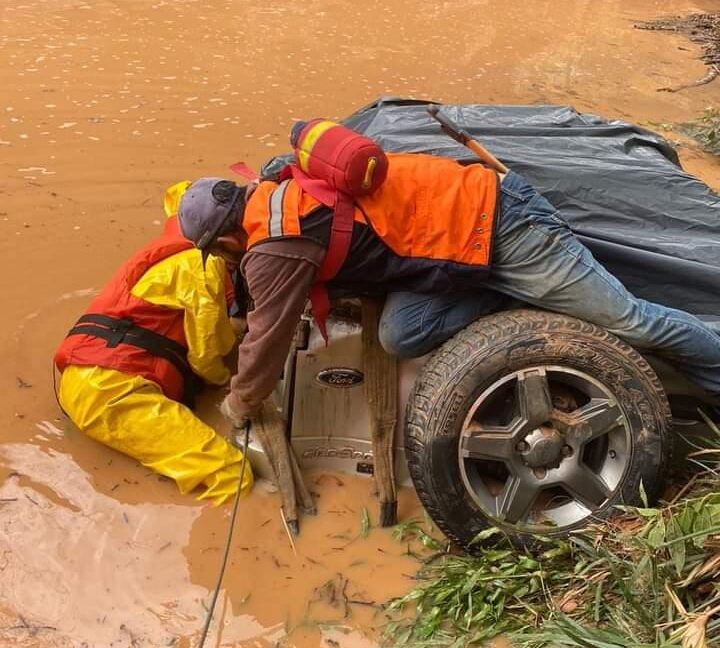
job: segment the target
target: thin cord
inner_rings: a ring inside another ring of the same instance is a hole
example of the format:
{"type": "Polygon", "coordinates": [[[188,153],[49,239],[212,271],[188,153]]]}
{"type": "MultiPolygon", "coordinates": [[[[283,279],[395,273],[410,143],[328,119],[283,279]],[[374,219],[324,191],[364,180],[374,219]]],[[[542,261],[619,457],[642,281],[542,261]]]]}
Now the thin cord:
{"type": "Polygon", "coordinates": [[[232,512],[223,556],[214,592],[210,602],[205,623],[199,643],[197,648],[203,648],[209,629],[225,570],[232,538],[237,511],[241,493],[247,456],[249,441],[250,424],[248,420],[244,426],[244,443],[243,458],[241,463],[240,476],[240,481],[235,498],[232,512]]]}

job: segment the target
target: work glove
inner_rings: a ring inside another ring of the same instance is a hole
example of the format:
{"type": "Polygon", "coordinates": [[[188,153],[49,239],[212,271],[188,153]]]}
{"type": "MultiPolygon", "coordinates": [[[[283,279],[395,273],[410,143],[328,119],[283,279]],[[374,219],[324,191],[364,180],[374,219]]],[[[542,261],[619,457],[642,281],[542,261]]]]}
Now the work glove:
{"type": "Polygon", "coordinates": [[[232,408],[230,401],[231,393],[225,397],[220,406],[220,411],[225,418],[229,421],[234,428],[243,428],[249,420],[249,417],[245,415],[238,415],[232,408]]]}

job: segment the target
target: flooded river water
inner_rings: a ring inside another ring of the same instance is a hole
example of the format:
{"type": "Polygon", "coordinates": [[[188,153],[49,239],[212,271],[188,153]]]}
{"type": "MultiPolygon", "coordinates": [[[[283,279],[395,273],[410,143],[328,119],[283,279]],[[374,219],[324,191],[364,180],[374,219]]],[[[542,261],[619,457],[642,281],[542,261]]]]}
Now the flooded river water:
{"type": "MultiPolygon", "coordinates": [[[[655,127],[689,120],[720,99],[720,81],[672,94],[656,90],[704,77],[699,49],[680,35],[633,30],[634,21],[718,8],[712,0],[547,0],[493,3],[488,0],[420,1],[260,0],[5,0],[0,8],[0,281],[2,288],[0,340],[0,646],[101,648],[196,645],[223,547],[229,509],[201,505],[131,461],[66,428],[52,394],[51,356],[67,329],[118,265],[161,227],[163,188],[181,179],[226,174],[228,165],[242,158],[254,165],[286,149],[286,135],[294,118],[341,117],[381,95],[414,96],[456,103],[558,103],[655,127]]],[[[417,565],[387,529],[360,533],[363,508],[377,515],[367,480],[315,473],[307,478],[318,497],[319,516],[305,521],[295,555],[281,526],[276,495],[261,488],[242,502],[233,549],[208,646],[372,648],[384,619],[376,605],[409,590],[417,565]]],[[[685,168],[720,189],[720,164],[686,143],[680,150],[685,168]]],[[[400,504],[401,518],[422,516],[414,493],[403,491],[400,504]]]]}

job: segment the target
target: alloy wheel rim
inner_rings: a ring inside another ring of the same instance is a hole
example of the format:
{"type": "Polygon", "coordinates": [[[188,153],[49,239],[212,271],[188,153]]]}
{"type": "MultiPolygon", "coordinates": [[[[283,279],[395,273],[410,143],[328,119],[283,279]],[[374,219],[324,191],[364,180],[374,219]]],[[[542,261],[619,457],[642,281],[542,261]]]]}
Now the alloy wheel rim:
{"type": "Polygon", "coordinates": [[[596,379],[577,369],[553,365],[524,368],[504,376],[491,384],[473,403],[463,424],[458,450],[459,467],[464,485],[477,506],[500,526],[527,533],[557,533],[586,521],[622,488],[623,480],[631,461],[633,448],[630,422],[611,391],[596,379]]]}

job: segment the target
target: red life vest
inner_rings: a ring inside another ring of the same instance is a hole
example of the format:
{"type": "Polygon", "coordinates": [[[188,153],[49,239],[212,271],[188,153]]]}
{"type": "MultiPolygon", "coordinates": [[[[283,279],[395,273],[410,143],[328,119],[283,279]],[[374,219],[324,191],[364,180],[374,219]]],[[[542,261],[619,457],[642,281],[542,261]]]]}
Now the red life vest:
{"type": "Polygon", "coordinates": [[[68,365],[104,367],[132,375],[139,375],[158,384],[168,398],[186,402],[191,399],[192,373],[186,359],[187,347],[183,326],[184,311],[156,305],[131,295],[132,288],[153,265],[175,254],[193,248],[192,243],[183,237],[179,230],[176,217],[166,220],[164,233],[133,256],[113,277],[91,304],[56,352],[54,362],[61,372],[68,365]]]}

